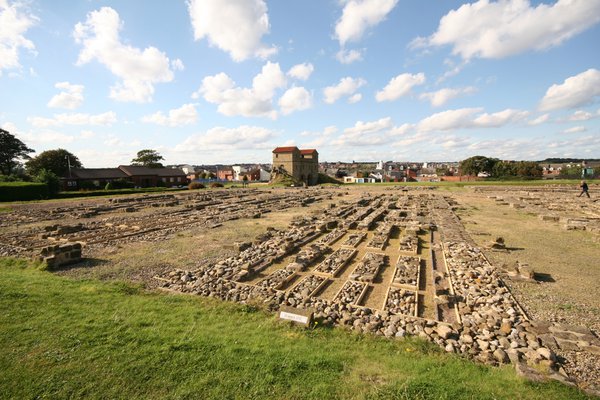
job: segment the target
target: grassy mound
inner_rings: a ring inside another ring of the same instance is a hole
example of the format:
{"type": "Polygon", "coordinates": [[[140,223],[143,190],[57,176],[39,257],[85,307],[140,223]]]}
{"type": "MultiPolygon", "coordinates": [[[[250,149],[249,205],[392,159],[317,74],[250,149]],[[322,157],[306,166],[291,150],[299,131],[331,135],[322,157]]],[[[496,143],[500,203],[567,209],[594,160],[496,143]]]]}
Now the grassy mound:
{"type": "Polygon", "coordinates": [[[302,186],[302,183],[294,179],[291,175],[284,173],[273,173],[271,180],[269,184],[273,186],[302,186]]]}
{"type": "Polygon", "coordinates": [[[248,306],[220,302],[213,299],[148,292],[130,284],[71,280],[38,270],[26,261],[0,258],[0,371],[0,398],[121,398],[276,399],[383,398],[410,399],[584,399],[584,395],[574,389],[555,383],[544,384],[527,382],[517,378],[511,367],[495,368],[484,367],[445,353],[432,345],[416,339],[395,341],[348,333],[340,329],[303,330],[277,321],[274,316],[248,306]]]}

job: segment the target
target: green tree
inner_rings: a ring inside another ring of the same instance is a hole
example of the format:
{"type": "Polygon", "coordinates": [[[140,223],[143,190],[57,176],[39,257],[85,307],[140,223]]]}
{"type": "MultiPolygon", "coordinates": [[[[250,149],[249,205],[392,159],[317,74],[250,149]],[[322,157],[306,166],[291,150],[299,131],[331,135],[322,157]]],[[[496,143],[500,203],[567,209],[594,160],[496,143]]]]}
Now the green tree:
{"type": "Polygon", "coordinates": [[[28,173],[32,176],[36,176],[43,170],[49,171],[60,177],[67,177],[69,173],[69,163],[72,168],[80,168],[83,166],[77,156],[66,150],[60,148],[55,150],[48,150],[43,152],[26,162],[26,166],[28,173]]]}
{"type": "Polygon", "coordinates": [[[0,172],[5,175],[10,175],[14,168],[20,164],[19,159],[29,159],[30,157],[28,154],[35,151],[27,146],[21,141],[7,131],[0,128],[0,172]]]}
{"type": "Polygon", "coordinates": [[[476,175],[481,172],[485,172],[491,175],[495,164],[499,162],[499,160],[495,158],[490,158],[483,156],[474,156],[464,160],[460,162],[459,166],[460,170],[463,175],[476,175]]]}
{"type": "Polygon", "coordinates": [[[132,159],[131,163],[132,165],[145,166],[151,168],[161,168],[164,166],[159,161],[164,159],[156,150],[148,149],[138,151],[136,158],[132,159]]]}
{"type": "Polygon", "coordinates": [[[51,196],[59,192],[60,188],[60,181],[58,176],[51,171],[45,169],[41,169],[35,177],[35,182],[45,183],[48,187],[48,191],[51,196]]]}
{"type": "Polygon", "coordinates": [[[537,163],[532,161],[521,161],[517,163],[516,170],[516,175],[520,177],[529,177],[534,178],[543,176],[543,170],[541,166],[537,163]]]}
{"type": "Polygon", "coordinates": [[[516,176],[516,163],[508,161],[500,161],[495,164],[492,169],[492,176],[500,178],[505,177],[516,176]]]}

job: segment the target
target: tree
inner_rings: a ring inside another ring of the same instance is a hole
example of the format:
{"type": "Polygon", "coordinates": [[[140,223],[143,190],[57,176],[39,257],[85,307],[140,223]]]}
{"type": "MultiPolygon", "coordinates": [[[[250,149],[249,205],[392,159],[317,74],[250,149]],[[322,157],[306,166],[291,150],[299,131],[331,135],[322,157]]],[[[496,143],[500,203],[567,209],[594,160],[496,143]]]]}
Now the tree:
{"type": "Polygon", "coordinates": [[[48,191],[51,196],[59,192],[60,186],[60,181],[58,176],[51,171],[45,169],[41,169],[35,178],[35,182],[45,183],[48,187],[48,191]]]}
{"type": "Polygon", "coordinates": [[[43,152],[26,162],[26,166],[28,173],[32,176],[37,176],[42,170],[46,170],[60,177],[67,177],[69,173],[69,165],[73,168],[81,168],[82,165],[78,157],[66,150],[61,148],[54,150],[48,150],[43,152]]]}
{"type": "Polygon", "coordinates": [[[532,177],[534,178],[543,176],[543,170],[541,166],[537,162],[529,161],[521,161],[517,163],[516,171],[516,175],[520,177],[532,177]]]}
{"type": "Polygon", "coordinates": [[[481,172],[485,172],[491,175],[495,164],[499,162],[499,160],[495,158],[490,158],[483,156],[474,156],[464,160],[460,162],[460,166],[459,167],[462,175],[476,175],[481,172]]]}
{"type": "Polygon", "coordinates": [[[7,131],[0,128],[0,172],[5,175],[10,175],[13,169],[21,163],[17,159],[28,159],[30,158],[28,154],[36,151],[30,148],[29,148],[21,141],[7,131]]]}
{"type": "Polygon", "coordinates": [[[156,150],[148,149],[138,151],[136,158],[132,159],[131,164],[134,165],[143,166],[151,168],[161,168],[164,166],[159,161],[164,159],[156,150]]]}
{"type": "Polygon", "coordinates": [[[496,163],[492,169],[492,176],[498,178],[505,177],[516,176],[516,163],[510,162],[501,161],[501,162],[496,163]]]}

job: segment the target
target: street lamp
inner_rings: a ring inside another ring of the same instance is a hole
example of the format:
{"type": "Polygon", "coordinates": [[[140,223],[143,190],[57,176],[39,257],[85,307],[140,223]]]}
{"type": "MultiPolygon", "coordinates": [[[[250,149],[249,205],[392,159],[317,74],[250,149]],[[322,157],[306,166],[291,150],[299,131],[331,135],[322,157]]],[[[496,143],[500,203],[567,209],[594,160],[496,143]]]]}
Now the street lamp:
{"type": "Polygon", "coordinates": [[[69,178],[73,177],[71,175],[71,167],[69,155],[66,155],[65,157],[68,163],[68,166],[69,178]]]}

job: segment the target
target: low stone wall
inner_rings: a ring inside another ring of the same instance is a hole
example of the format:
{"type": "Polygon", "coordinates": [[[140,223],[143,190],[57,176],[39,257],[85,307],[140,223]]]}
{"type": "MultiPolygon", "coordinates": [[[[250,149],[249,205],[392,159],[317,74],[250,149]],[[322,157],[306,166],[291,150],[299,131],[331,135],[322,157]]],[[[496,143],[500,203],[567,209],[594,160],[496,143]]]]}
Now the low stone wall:
{"type": "Polygon", "coordinates": [[[81,243],[68,243],[64,244],[43,247],[40,255],[38,258],[39,261],[44,263],[47,267],[51,269],[70,264],[80,262],[82,257],[82,247],[81,243]]]}

